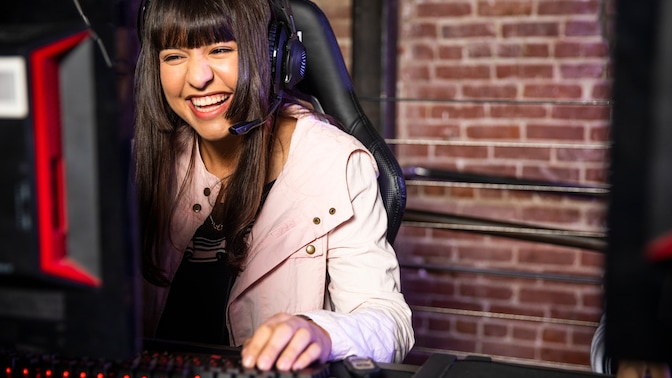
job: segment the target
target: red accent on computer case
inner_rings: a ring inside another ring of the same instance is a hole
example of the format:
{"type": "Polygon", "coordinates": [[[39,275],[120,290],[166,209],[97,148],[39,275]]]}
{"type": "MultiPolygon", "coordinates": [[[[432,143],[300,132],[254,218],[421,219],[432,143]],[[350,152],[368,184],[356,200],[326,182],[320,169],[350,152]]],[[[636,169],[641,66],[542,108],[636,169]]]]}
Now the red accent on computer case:
{"type": "Polygon", "coordinates": [[[35,50],[30,56],[30,68],[33,80],[31,86],[33,109],[36,180],[40,266],[44,273],[91,286],[100,286],[100,280],[88,272],[68,256],[67,246],[68,226],[65,171],[62,143],[59,83],[59,59],[84,40],[90,37],[88,31],[82,31],[35,50]]]}
{"type": "Polygon", "coordinates": [[[662,235],[650,242],[646,246],[646,253],[649,259],[650,260],[655,262],[660,261],[672,259],[672,231],[666,234],[662,235]]]}

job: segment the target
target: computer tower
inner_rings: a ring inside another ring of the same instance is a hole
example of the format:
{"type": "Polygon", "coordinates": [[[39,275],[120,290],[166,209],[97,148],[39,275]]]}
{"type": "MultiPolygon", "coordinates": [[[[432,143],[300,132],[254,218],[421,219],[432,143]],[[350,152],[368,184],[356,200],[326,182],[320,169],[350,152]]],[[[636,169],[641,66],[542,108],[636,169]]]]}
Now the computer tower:
{"type": "Polygon", "coordinates": [[[137,352],[138,342],[135,240],[133,206],[129,196],[130,141],[122,133],[114,67],[101,51],[101,40],[82,22],[19,22],[0,25],[0,211],[0,347],[81,356],[125,358],[137,352]]]}

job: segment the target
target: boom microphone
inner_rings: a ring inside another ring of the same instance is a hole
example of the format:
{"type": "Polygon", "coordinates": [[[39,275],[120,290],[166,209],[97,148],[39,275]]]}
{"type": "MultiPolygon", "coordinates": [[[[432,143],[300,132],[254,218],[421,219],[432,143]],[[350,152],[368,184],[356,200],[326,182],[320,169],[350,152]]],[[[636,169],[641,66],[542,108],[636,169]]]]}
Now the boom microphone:
{"type": "Polygon", "coordinates": [[[272,103],[268,113],[263,119],[256,119],[249,121],[244,121],[238,122],[230,127],[229,132],[234,135],[243,135],[260,126],[267,122],[277,111],[283,97],[279,96],[272,103]]]}

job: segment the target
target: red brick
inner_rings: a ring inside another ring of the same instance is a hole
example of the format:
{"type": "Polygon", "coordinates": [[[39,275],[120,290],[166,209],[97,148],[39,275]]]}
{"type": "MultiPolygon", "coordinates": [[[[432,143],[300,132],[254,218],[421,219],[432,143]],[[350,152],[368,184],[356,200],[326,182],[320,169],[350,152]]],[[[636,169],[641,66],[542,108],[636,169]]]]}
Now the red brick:
{"type": "Polygon", "coordinates": [[[428,197],[445,197],[447,192],[447,188],[439,186],[423,186],[421,191],[421,195],[422,194],[428,197]]]}
{"type": "Polygon", "coordinates": [[[437,30],[437,26],[433,23],[412,23],[405,28],[404,32],[409,39],[420,38],[431,38],[436,39],[438,36],[437,30]]]}
{"type": "Polygon", "coordinates": [[[523,306],[519,303],[511,304],[491,303],[489,309],[491,312],[516,315],[538,317],[544,317],[545,311],[537,306],[523,306]]]}
{"type": "Polygon", "coordinates": [[[397,153],[401,156],[416,157],[421,156],[419,157],[424,157],[428,155],[428,146],[422,145],[401,145],[396,147],[397,149],[397,153]]]}
{"type": "Polygon", "coordinates": [[[559,36],[559,24],[555,22],[530,22],[526,23],[514,23],[504,24],[502,28],[504,37],[508,38],[513,37],[555,37],[559,36]]]}
{"type": "Polygon", "coordinates": [[[496,30],[494,25],[489,23],[473,23],[471,24],[449,25],[441,27],[441,36],[444,38],[462,38],[485,37],[496,37],[496,30]]]}
{"type": "Polygon", "coordinates": [[[499,162],[493,162],[486,164],[470,163],[466,166],[470,169],[469,170],[475,173],[488,174],[494,174],[507,177],[515,177],[517,169],[514,165],[506,165],[499,162]]]}
{"type": "Polygon", "coordinates": [[[480,284],[471,285],[465,284],[461,284],[458,290],[459,296],[477,298],[481,300],[487,299],[490,300],[509,300],[513,298],[513,292],[511,288],[501,286],[497,287],[480,284]]]}
{"type": "Polygon", "coordinates": [[[472,13],[470,2],[464,2],[452,2],[448,3],[444,2],[436,3],[421,3],[416,5],[417,13],[418,17],[438,17],[442,18],[447,17],[459,17],[468,15],[472,13]]]}
{"type": "Polygon", "coordinates": [[[460,129],[459,125],[453,124],[444,123],[440,126],[430,125],[423,125],[425,126],[410,128],[408,137],[412,138],[425,139],[425,138],[434,139],[444,139],[452,136],[459,135],[460,129]]]}
{"type": "Polygon", "coordinates": [[[516,340],[533,341],[537,339],[537,330],[536,328],[520,326],[514,324],[513,326],[512,333],[513,339],[516,340]]]}
{"type": "Polygon", "coordinates": [[[564,348],[554,348],[541,346],[540,359],[544,361],[556,362],[560,362],[579,365],[585,365],[590,366],[590,350],[585,348],[581,350],[575,346],[564,348]]]}
{"type": "Polygon", "coordinates": [[[577,345],[590,348],[595,330],[594,328],[579,328],[577,327],[572,330],[571,336],[571,340],[573,345],[577,345]]]}
{"type": "Polygon", "coordinates": [[[581,218],[581,213],[578,209],[566,208],[554,208],[538,206],[533,207],[529,207],[522,210],[523,218],[528,222],[553,223],[578,223],[581,218]]]}
{"type": "Polygon", "coordinates": [[[611,83],[598,83],[593,86],[591,93],[591,98],[598,100],[609,100],[612,95],[612,87],[611,83]]]}
{"type": "Polygon", "coordinates": [[[483,336],[490,338],[505,338],[508,334],[508,329],[507,325],[499,324],[483,324],[483,336]]]}
{"type": "Polygon", "coordinates": [[[569,337],[567,329],[561,329],[548,327],[543,329],[541,335],[542,342],[561,344],[567,344],[569,337]]]}
{"type": "Polygon", "coordinates": [[[453,282],[446,282],[428,279],[418,278],[419,279],[408,280],[404,281],[405,291],[410,292],[416,292],[423,293],[423,295],[429,295],[433,294],[442,295],[454,295],[455,291],[455,287],[453,282]]]}
{"type": "Polygon", "coordinates": [[[498,65],[496,68],[496,76],[501,79],[506,78],[524,78],[529,79],[552,78],[554,70],[553,66],[549,64],[521,64],[517,65],[498,65]]]}
{"type": "Polygon", "coordinates": [[[483,105],[436,105],[431,108],[431,118],[452,119],[466,119],[483,118],[485,115],[485,110],[483,105]]]}
{"type": "Polygon", "coordinates": [[[610,110],[608,106],[590,105],[558,105],[553,107],[552,114],[552,118],[563,119],[586,120],[605,120],[609,118],[610,110]]]}
{"type": "Polygon", "coordinates": [[[605,41],[593,42],[582,41],[580,42],[570,42],[561,40],[555,43],[555,58],[577,58],[581,57],[588,58],[607,58],[609,55],[609,50],[608,45],[605,41]]]}
{"type": "Polygon", "coordinates": [[[445,84],[440,85],[423,83],[417,83],[409,88],[408,95],[412,97],[434,99],[446,99],[455,98],[457,92],[457,88],[455,85],[445,84]]]}
{"type": "Polygon", "coordinates": [[[451,197],[459,199],[471,199],[475,198],[475,190],[472,188],[447,188],[447,191],[451,197]]]}
{"type": "Polygon", "coordinates": [[[479,192],[479,198],[486,199],[503,199],[507,191],[496,189],[479,189],[478,194],[479,192]]]}
{"type": "Polygon", "coordinates": [[[520,127],[516,125],[473,125],[466,128],[466,136],[471,139],[520,139],[520,127]]]}
{"type": "Polygon", "coordinates": [[[515,85],[465,85],[463,88],[463,95],[468,98],[495,99],[504,99],[515,98],[517,94],[517,89],[515,85]]]}
{"type": "Polygon", "coordinates": [[[410,49],[410,53],[415,61],[420,61],[431,60],[435,59],[435,51],[434,47],[427,44],[421,43],[414,43],[410,49]]]}
{"type": "Polygon", "coordinates": [[[494,150],[494,154],[495,158],[513,159],[534,160],[549,160],[551,155],[550,149],[546,148],[537,148],[509,147],[496,147],[494,150]]]}
{"type": "Polygon", "coordinates": [[[603,308],[604,304],[604,298],[602,292],[593,294],[587,293],[583,295],[583,303],[586,307],[599,308],[603,308]]]}
{"type": "Polygon", "coordinates": [[[605,77],[605,66],[602,64],[591,64],[588,63],[584,64],[564,64],[560,66],[560,73],[562,78],[601,78],[605,77]]]}
{"type": "Polygon", "coordinates": [[[461,80],[470,79],[490,79],[490,67],[486,65],[444,65],[436,67],[436,75],[438,79],[457,79],[461,80]]]}
{"type": "Polygon", "coordinates": [[[483,354],[490,355],[506,356],[518,358],[533,359],[535,358],[535,348],[532,346],[527,346],[516,344],[508,344],[496,342],[483,342],[481,349],[483,354]]]}
{"type": "Polygon", "coordinates": [[[531,98],[538,99],[542,98],[561,99],[578,99],[582,97],[582,90],[581,86],[577,85],[551,84],[526,84],[523,90],[523,96],[526,98],[531,98]]]}
{"type": "Polygon", "coordinates": [[[457,256],[460,261],[471,262],[487,261],[494,262],[508,262],[512,261],[513,253],[509,248],[485,248],[481,246],[476,248],[460,247],[458,250],[457,256]]]}
{"type": "Polygon", "coordinates": [[[559,15],[582,14],[597,14],[599,7],[599,0],[588,0],[590,1],[582,0],[540,0],[538,8],[538,13],[541,15],[559,15]]]}
{"type": "Polygon", "coordinates": [[[600,268],[604,267],[605,259],[605,254],[602,252],[584,251],[581,255],[580,265],[583,266],[596,267],[600,268]]]}
{"type": "Polygon", "coordinates": [[[585,139],[585,128],[581,126],[565,125],[567,124],[559,125],[528,124],[526,128],[526,137],[529,139],[542,140],[573,141],[581,141],[585,139]]]}
{"type": "Polygon", "coordinates": [[[607,160],[608,156],[606,157],[607,151],[603,149],[571,149],[559,148],[556,153],[559,161],[582,162],[603,162],[607,160]]]}
{"type": "Polygon", "coordinates": [[[570,37],[585,36],[595,36],[601,34],[601,26],[599,22],[595,21],[567,21],[565,24],[565,35],[570,37]]]}
{"type": "Polygon", "coordinates": [[[435,316],[429,316],[427,320],[427,327],[430,331],[433,330],[449,331],[453,330],[453,319],[449,317],[445,317],[438,318],[435,316]]]}
{"type": "Polygon", "coordinates": [[[548,112],[545,106],[541,105],[513,104],[502,105],[492,104],[490,107],[490,116],[494,118],[507,118],[512,119],[516,118],[527,119],[544,118],[547,116],[548,112]]]}
{"type": "Polygon", "coordinates": [[[527,43],[523,45],[523,57],[550,57],[549,49],[550,51],[548,44],[540,43],[527,43]]]}
{"type": "Polygon", "coordinates": [[[470,335],[475,336],[478,332],[478,323],[472,320],[456,319],[455,324],[455,331],[460,334],[470,335]]]}
{"type": "Polygon", "coordinates": [[[524,50],[523,45],[519,44],[514,44],[508,43],[510,44],[500,44],[497,49],[497,55],[500,57],[507,57],[511,58],[523,56],[523,52],[524,50]]]}
{"type": "Polygon", "coordinates": [[[463,48],[460,46],[439,46],[438,51],[438,58],[441,60],[455,60],[462,59],[462,52],[463,48]]]}
{"type": "Polygon", "coordinates": [[[565,319],[575,321],[590,322],[597,323],[602,315],[603,313],[603,306],[598,306],[592,309],[587,307],[579,308],[568,306],[554,306],[550,308],[550,317],[560,319],[565,319]]]}
{"type": "Polygon", "coordinates": [[[498,17],[509,16],[527,16],[532,14],[533,4],[531,0],[515,0],[511,1],[507,0],[501,0],[497,1],[478,1],[478,15],[483,16],[494,16],[498,17]]]}
{"type": "Polygon", "coordinates": [[[573,306],[577,304],[576,293],[571,292],[538,288],[521,288],[519,295],[520,301],[522,303],[527,303],[565,305],[571,305],[573,306]]]}
{"type": "Polygon", "coordinates": [[[599,125],[594,126],[589,129],[589,140],[596,142],[608,142],[610,139],[610,128],[609,124],[605,124],[599,125]]]}
{"type": "Polygon", "coordinates": [[[465,158],[486,158],[488,155],[487,147],[475,146],[435,146],[435,152],[436,156],[462,157],[465,158]]]}
{"type": "Polygon", "coordinates": [[[550,56],[550,49],[548,44],[544,43],[502,43],[497,46],[497,55],[500,57],[516,58],[514,57],[536,57],[541,58],[550,56]]]}
{"type": "Polygon", "coordinates": [[[428,81],[431,77],[429,67],[425,66],[420,66],[408,67],[404,69],[404,70],[400,72],[400,80],[416,81],[420,80],[424,81],[428,81]]]}
{"type": "Polygon", "coordinates": [[[606,200],[602,200],[602,205],[598,208],[591,208],[586,210],[586,221],[587,225],[595,227],[597,229],[602,230],[606,230],[606,210],[607,212],[606,200]]]}
{"type": "Polygon", "coordinates": [[[555,265],[574,265],[578,259],[575,252],[554,250],[526,249],[521,249],[519,252],[519,262],[526,264],[555,265]]]}
{"type": "Polygon", "coordinates": [[[432,298],[432,305],[441,308],[475,311],[484,311],[483,304],[472,301],[460,300],[454,297],[450,297],[446,299],[438,298],[432,298]]]}
{"type": "Polygon", "coordinates": [[[487,58],[492,57],[493,53],[492,52],[492,46],[489,44],[475,44],[466,46],[467,52],[467,56],[471,58],[487,58]]]}

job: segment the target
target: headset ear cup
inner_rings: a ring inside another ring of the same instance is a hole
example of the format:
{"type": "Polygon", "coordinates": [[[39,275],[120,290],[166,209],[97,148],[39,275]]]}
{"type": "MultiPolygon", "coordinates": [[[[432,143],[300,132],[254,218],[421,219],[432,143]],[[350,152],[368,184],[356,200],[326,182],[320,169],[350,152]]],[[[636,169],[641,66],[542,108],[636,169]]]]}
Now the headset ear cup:
{"type": "Polygon", "coordinates": [[[288,34],[279,22],[271,22],[268,29],[269,47],[269,55],[271,70],[271,85],[275,96],[283,89],[283,75],[285,56],[284,47],[288,38],[288,34]]]}
{"type": "Polygon", "coordinates": [[[304,78],[306,69],[306,49],[302,42],[295,37],[293,37],[288,43],[286,50],[287,50],[285,59],[286,59],[285,63],[286,71],[283,76],[283,81],[286,88],[291,89],[304,78]]]}
{"type": "Polygon", "coordinates": [[[306,64],[306,49],[302,42],[291,32],[290,28],[286,23],[274,21],[269,24],[269,52],[271,68],[271,82],[276,96],[282,89],[292,89],[305,76],[306,64]]]}

